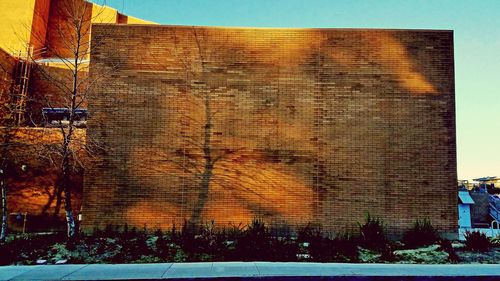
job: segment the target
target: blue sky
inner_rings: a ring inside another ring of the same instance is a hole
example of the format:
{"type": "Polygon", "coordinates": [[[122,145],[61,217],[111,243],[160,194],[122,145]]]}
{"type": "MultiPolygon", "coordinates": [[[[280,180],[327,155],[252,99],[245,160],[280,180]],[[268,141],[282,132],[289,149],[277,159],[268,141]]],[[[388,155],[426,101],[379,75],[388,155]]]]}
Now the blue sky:
{"type": "MultiPolygon", "coordinates": [[[[456,90],[458,175],[463,180],[492,174],[500,177],[500,1],[496,0],[430,0],[426,1],[394,0],[362,1],[332,0],[170,0],[107,0],[106,4],[124,13],[163,24],[184,25],[273,27],[393,28],[452,29],[455,33],[455,68],[456,90]]],[[[97,0],[93,2],[103,3],[97,0]]]]}

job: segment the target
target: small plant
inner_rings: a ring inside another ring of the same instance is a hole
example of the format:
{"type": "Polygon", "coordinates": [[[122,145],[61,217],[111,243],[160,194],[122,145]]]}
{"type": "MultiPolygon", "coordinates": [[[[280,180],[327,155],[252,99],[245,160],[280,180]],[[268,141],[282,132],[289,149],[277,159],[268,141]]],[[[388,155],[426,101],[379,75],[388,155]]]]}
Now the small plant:
{"type": "Polygon", "coordinates": [[[333,240],[328,237],[324,237],[320,232],[315,232],[314,236],[310,237],[310,243],[308,247],[308,251],[311,256],[312,260],[316,262],[358,262],[358,254],[357,239],[349,233],[339,234],[333,240]]]}
{"type": "Polygon", "coordinates": [[[440,238],[436,229],[432,225],[428,218],[423,220],[416,220],[412,228],[407,231],[406,232],[403,237],[403,242],[407,248],[415,248],[432,245],[438,243],[440,238]]]}
{"type": "Polygon", "coordinates": [[[115,256],[111,258],[111,261],[115,263],[122,263],[140,260],[142,256],[148,256],[152,254],[152,250],[148,246],[147,242],[148,238],[148,233],[146,229],[138,229],[134,227],[130,229],[127,227],[121,232],[116,236],[116,242],[120,244],[121,246],[120,250],[115,256]]]}
{"type": "Polygon", "coordinates": [[[297,234],[297,242],[302,243],[306,242],[310,242],[318,238],[318,236],[321,236],[321,230],[319,227],[315,227],[308,223],[307,225],[302,227],[298,229],[297,234]]]}
{"type": "Polygon", "coordinates": [[[236,256],[232,258],[235,258],[241,260],[249,261],[262,260],[268,259],[272,254],[271,243],[271,238],[269,230],[263,220],[259,219],[253,219],[251,223],[242,234],[240,238],[236,242],[235,252],[236,256]]]}
{"type": "Polygon", "coordinates": [[[199,245],[198,248],[198,253],[195,254],[195,260],[200,261],[223,261],[226,252],[225,237],[225,233],[216,227],[215,221],[211,221],[204,224],[199,235],[196,235],[196,240],[199,245]]]}
{"type": "Polygon", "coordinates": [[[350,233],[346,232],[338,235],[333,239],[333,243],[335,254],[333,261],[340,262],[358,262],[358,244],[357,238],[350,233]]]}
{"type": "Polygon", "coordinates": [[[396,259],[396,257],[394,253],[394,248],[395,250],[394,244],[388,243],[384,248],[380,250],[381,254],[380,260],[387,262],[394,262],[396,259]]]}
{"type": "Polygon", "coordinates": [[[481,252],[485,252],[489,250],[492,245],[490,240],[485,234],[478,231],[474,231],[470,232],[467,231],[465,234],[465,243],[466,249],[473,251],[481,252]]]}
{"type": "Polygon", "coordinates": [[[394,251],[395,259],[400,263],[407,263],[430,264],[441,264],[449,262],[449,255],[446,251],[441,250],[439,245],[433,245],[431,246],[415,249],[410,249],[400,250],[394,251]]]}
{"type": "Polygon", "coordinates": [[[61,243],[65,243],[66,239],[64,235],[59,234],[39,235],[31,235],[27,234],[15,238],[8,243],[4,243],[0,245],[0,265],[6,265],[14,263],[18,264],[19,263],[27,265],[34,264],[39,257],[44,257],[54,244],[61,243]]]}
{"type": "Polygon", "coordinates": [[[449,262],[452,263],[457,263],[461,260],[460,259],[455,250],[453,247],[451,240],[443,239],[439,241],[440,248],[441,250],[447,252],[449,256],[448,257],[449,262]]]}
{"type": "Polygon", "coordinates": [[[297,261],[297,254],[299,250],[298,244],[289,236],[281,239],[277,239],[275,238],[271,240],[270,247],[270,253],[268,257],[268,261],[275,261],[290,262],[297,261]]]}
{"type": "MultiPolygon", "coordinates": [[[[118,235],[120,233],[119,228],[111,225],[106,225],[104,229],[98,228],[99,227],[94,227],[93,233],[92,236],[96,238],[98,237],[101,238],[110,237],[114,237],[118,235]]],[[[126,224],[124,228],[128,230],[128,226],[126,224]]]]}
{"type": "Polygon", "coordinates": [[[499,235],[495,236],[495,237],[491,239],[492,246],[496,247],[500,247],[500,235],[499,235]]]}
{"type": "Polygon", "coordinates": [[[365,218],[364,224],[359,224],[360,235],[359,240],[361,246],[368,249],[377,250],[381,250],[385,249],[388,241],[385,234],[384,225],[381,219],[377,218],[372,218],[368,212],[365,218]]]}
{"type": "Polygon", "coordinates": [[[174,244],[179,245],[185,254],[191,258],[198,254],[201,250],[201,240],[196,238],[201,232],[201,227],[188,221],[184,221],[184,223],[182,227],[178,233],[174,233],[172,230],[172,241],[174,244]]]}

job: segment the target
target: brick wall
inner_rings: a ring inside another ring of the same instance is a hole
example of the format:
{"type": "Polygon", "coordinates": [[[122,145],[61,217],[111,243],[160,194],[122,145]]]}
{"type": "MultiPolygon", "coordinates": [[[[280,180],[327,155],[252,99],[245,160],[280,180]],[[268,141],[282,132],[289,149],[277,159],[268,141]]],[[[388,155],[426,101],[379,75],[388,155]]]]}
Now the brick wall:
{"type": "MultiPolygon", "coordinates": [[[[55,228],[64,229],[64,200],[60,206],[59,216],[55,218],[53,216],[57,207],[57,194],[54,188],[58,171],[56,166],[59,160],[56,149],[62,140],[62,135],[59,129],[53,128],[20,128],[15,131],[15,137],[9,144],[9,149],[5,172],[8,189],[8,207],[9,213],[28,212],[28,231],[46,231],[55,228]],[[23,164],[26,168],[22,169],[23,164]]],[[[74,211],[78,213],[81,205],[83,178],[83,172],[82,168],[77,168],[72,175],[73,207],[74,211]]],[[[79,161],[86,162],[86,154],[82,152],[85,144],[85,130],[77,129],[74,136],[73,147],[79,161]]],[[[6,128],[0,126],[0,140],[4,140],[6,128]]],[[[12,225],[15,229],[17,225],[12,225]]]]}
{"type": "Polygon", "coordinates": [[[311,222],[333,231],[355,227],[367,212],[384,220],[391,234],[399,234],[417,219],[428,218],[443,232],[455,231],[457,223],[453,37],[452,31],[325,29],[271,29],[93,25],[93,40],[103,41],[91,55],[91,77],[106,77],[89,103],[88,140],[100,140],[108,149],[97,157],[85,177],[83,210],[86,229],[107,224],[166,227],[188,220],[198,222],[212,219],[221,224],[246,223],[256,216],[274,224],[300,225],[311,222]]]}
{"type": "Polygon", "coordinates": [[[31,22],[30,44],[37,52],[33,55],[36,57],[43,55],[44,53],[39,50],[45,46],[47,33],[47,29],[51,4],[51,0],[36,0],[35,3],[33,13],[33,18],[31,22]]]}
{"type": "Polygon", "coordinates": [[[80,50],[80,54],[84,54],[88,52],[88,46],[85,44],[90,33],[90,22],[92,18],[92,9],[93,5],[83,0],[52,0],[50,4],[50,14],[48,21],[46,35],[47,53],[44,54],[45,57],[71,58],[75,56],[74,53],[78,35],[82,36],[80,50]],[[83,23],[82,30],[77,35],[74,25],[70,20],[76,17],[76,18],[83,17],[83,23]]]}
{"type": "MultiPolygon", "coordinates": [[[[43,120],[41,112],[42,108],[47,107],[54,107],[52,108],[62,107],[69,108],[71,104],[71,90],[73,86],[73,72],[60,63],[59,65],[34,65],[31,72],[29,88],[29,95],[27,105],[27,118],[35,123],[43,126],[43,120]]],[[[88,64],[81,64],[80,67],[85,69],[79,72],[79,87],[78,87],[80,95],[87,93],[89,90],[88,72],[86,68],[88,68],[88,64]]],[[[87,101],[85,97],[79,108],[87,108],[87,101]]],[[[77,99],[78,102],[82,101],[81,96],[77,99]]]]}
{"type": "Polygon", "coordinates": [[[4,105],[10,103],[11,97],[11,92],[14,82],[14,77],[17,60],[7,53],[7,52],[0,48],[0,124],[4,124],[6,114],[10,114],[10,110],[4,105]]]}
{"type": "Polygon", "coordinates": [[[13,82],[13,76],[15,71],[16,63],[16,59],[9,55],[7,52],[0,48],[0,94],[2,98],[7,95],[9,95],[13,82]]]}

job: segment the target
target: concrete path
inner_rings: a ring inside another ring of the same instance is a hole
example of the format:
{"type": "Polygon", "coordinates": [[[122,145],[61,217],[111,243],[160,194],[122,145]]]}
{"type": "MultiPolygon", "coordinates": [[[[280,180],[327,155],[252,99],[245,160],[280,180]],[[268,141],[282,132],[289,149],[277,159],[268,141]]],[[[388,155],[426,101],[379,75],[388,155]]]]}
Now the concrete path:
{"type": "Polygon", "coordinates": [[[0,280],[156,280],[167,279],[190,280],[247,280],[386,280],[465,280],[469,281],[478,280],[500,280],[500,265],[481,265],[477,264],[459,265],[411,265],[389,264],[359,264],[283,263],[259,262],[211,262],[209,263],[121,264],[61,265],[15,266],[6,266],[0,267],[0,280]]]}

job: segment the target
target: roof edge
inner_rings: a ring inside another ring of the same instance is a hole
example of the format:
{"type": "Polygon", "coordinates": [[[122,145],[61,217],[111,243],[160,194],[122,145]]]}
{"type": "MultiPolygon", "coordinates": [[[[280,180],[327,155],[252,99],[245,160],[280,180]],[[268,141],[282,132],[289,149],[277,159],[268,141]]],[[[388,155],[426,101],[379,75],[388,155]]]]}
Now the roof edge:
{"type": "Polygon", "coordinates": [[[135,26],[140,27],[151,27],[156,28],[167,27],[188,28],[197,27],[202,28],[225,29],[241,29],[272,30],[345,30],[368,31],[403,31],[426,32],[449,32],[453,33],[455,31],[452,29],[439,29],[399,28],[353,28],[315,27],[300,27],[302,28],[294,27],[255,27],[233,26],[209,26],[187,25],[172,25],[154,24],[156,25],[148,24],[126,24],[104,23],[93,23],[93,25],[111,25],[133,27],[135,26]]]}

